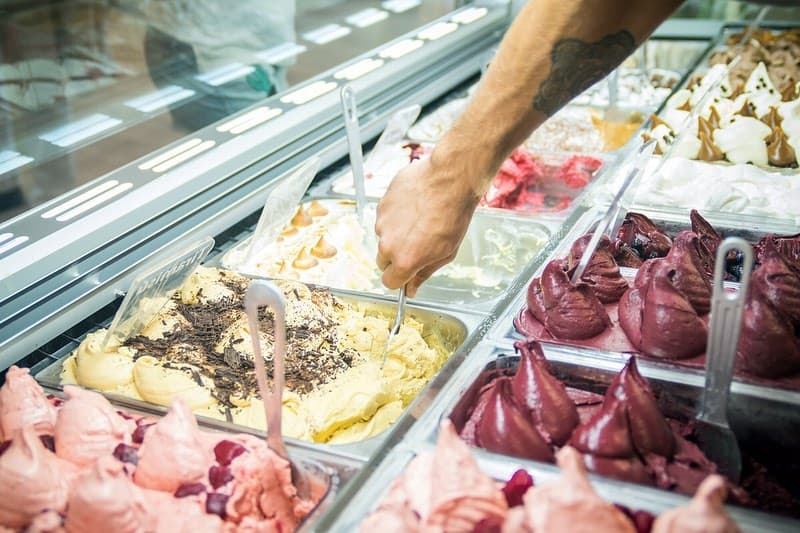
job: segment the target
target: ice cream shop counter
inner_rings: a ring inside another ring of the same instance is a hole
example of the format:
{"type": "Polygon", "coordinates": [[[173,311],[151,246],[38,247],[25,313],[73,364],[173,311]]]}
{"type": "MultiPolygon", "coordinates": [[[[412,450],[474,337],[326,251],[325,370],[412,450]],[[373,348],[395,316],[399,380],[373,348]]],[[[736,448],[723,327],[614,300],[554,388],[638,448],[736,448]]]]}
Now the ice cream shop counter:
{"type": "Polygon", "coordinates": [[[800,183],[799,33],[777,8],[734,11],[744,22],[707,21],[686,27],[673,17],[608,76],[562,107],[508,156],[486,190],[454,260],[436,272],[399,312],[402,295],[382,285],[374,227],[378,205],[398,171],[425,159],[469,104],[514,14],[517,2],[314,0],[289,2],[0,2],[0,345],[0,530],[33,531],[391,531],[799,531],[800,527],[800,183]],[[734,298],[742,303],[737,345],[728,344],[728,386],[718,387],[723,306],[734,298]]]}

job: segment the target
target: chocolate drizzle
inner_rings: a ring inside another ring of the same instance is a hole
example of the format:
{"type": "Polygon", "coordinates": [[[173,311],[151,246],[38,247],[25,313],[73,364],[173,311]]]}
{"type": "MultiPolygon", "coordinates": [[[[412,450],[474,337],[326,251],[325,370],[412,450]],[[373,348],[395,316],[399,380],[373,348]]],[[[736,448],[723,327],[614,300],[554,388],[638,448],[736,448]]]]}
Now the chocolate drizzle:
{"type": "MultiPolygon", "coordinates": [[[[223,335],[237,321],[246,320],[242,301],[249,280],[230,274],[218,280],[233,291],[234,296],[199,304],[183,304],[177,294],[173,299],[174,306],[167,312],[184,318],[176,321],[162,319],[162,324],[176,323],[173,330],[164,332],[164,338],[155,340],[141,335],[128,340],[126,344],[137,351],[136,359],[148,355],[154,357],[163,367],[183,371],[200,386],[207,386],[209,378],[215,386],[210,392],[218,400],[228,417],[231,409],[241,406],[244,400],[258,395],[249,338],[234,337],[225,346],[220,346],[223,335]]],[[[293,392],[305,394],[334,379],[339,373],[353,365],[358,356],[357,351],[338,349],[337,320],[328,313],[341,305],[324,289],[311,289],[309,294],[294,289],[287,291],[287,330],[286,385],[293,392]],[[304,318],[299,320],[288,316],[293,305],[302,305],[304,318]]],[[[260,333],[268,346],[274,341],[272,312],[265,308],[259,311],[260,333]]],[[[267,364],[268,379],[272,379],[272,365],[267,364]]],[[[268,363],[272,358],[272,352],[263,354],[268,363]]]]}

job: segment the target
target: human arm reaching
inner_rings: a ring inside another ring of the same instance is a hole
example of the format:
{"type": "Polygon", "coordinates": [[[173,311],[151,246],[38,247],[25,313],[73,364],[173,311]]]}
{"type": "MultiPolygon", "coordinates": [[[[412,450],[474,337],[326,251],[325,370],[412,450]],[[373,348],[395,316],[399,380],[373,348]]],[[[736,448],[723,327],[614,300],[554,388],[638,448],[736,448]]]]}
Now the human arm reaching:
{"type": "Polygon", "coordinates": [[[454,258],[478,203],[505,158],[543,122],[581,92],[603,78],[624,60],[682,1],[674,0],[531,0],[523,8],[509,29],[467,109],[438,143],[430,158],[415,162],[396,176],[379,205],[375,229],[379,239],[377,263],[383,274],[383,283],[391,290],[407,284],[408,296],[415,295],[419,286],[436,271],[454,258]]]}

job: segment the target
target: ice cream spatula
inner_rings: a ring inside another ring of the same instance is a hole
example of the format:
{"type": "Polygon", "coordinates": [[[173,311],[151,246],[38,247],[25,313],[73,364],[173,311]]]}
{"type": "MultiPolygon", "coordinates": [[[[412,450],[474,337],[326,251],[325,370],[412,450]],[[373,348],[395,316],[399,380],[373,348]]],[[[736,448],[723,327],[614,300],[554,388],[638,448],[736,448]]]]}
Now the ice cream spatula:
{"type": "Polygon", "coordinates": [[[255,370],[258,387],[264,403],[267,423],[267,443],[269,448],[279,456],[290,463],[292,480],[300,498],[308,500],[311,496],[311,474],[304,470],[302,465],[291,460],[286,449],[282,435],[282,396],[284,381],[284,364],[286,349],[286,341],[285,300],[281,291],[271,282],[263,280],[253,280],[245,293],[244,305],[248,318],[250,336],[253,345],[255,370]],[[268,306],[273,310],[274,326],[273,389],[271,394],[267,390],[265,365],[262,357],[258,329],[258,310],[260,306],[268,306]]]}
{"type": "Polygon", "coordinates": [[[713,286],[711,313],[706,361],[705,386],[700,410],[696,418],[695,434],[701,448],[709,458],[717,464],[719,471],[735,483],[739,481],[741,470],[741,454],[735,435],[728,424],[727,407],[744,306],[753,262],[753,253],[749,244],[741,238],[731,237],[724,240],[717,250],[713,286]],[[728,252],[739,249],[744,259],[739,291],[727,292],[723,286],[725,260],[728,252]]]}
{"type": "Polygon", "coordinates": [[[394,323],[389,333],[382,359],[382,365],[385,364],[389,351],[390,346],[392,341],[398,332],[404,320],[406,303],[406,286],[404,285],[400,290],[397,310],[394,323]]]}
{"type": "Polygon", "coordinates": [[[345,85],[341,90],[340,95],[348,144],[351,169],[356,199],[356,208],[359,223],[361,227],[365,227],[366,194],[364,176],[364,167],[359,124],[354,90],[351,85],[345,85]]]}

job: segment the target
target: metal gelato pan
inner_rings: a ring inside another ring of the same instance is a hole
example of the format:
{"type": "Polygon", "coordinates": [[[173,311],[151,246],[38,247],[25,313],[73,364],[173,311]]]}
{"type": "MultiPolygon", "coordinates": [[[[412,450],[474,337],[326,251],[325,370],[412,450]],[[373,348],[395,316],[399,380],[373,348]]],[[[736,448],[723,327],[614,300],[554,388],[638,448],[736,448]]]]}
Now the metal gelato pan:
{"type": "MultiPolygon", "coordinates": [[[[475,315],[464,313],[448,313],[410,303],[407,307],[406,318],[413,318],[424,325],[423,335],[434,332],[445,342],[445,346],[455,354],[459,354],[462,345],[471,333],[477,330],[483,319],[482,315],[475,315]]],[[[296,445],[308,447],[361,460],[365,460],[379,448],[384,440],[387,430],[363,441],[346,444],[322,444],[293,439],[286,440],[296,445]]],[[[378,313],[393,317],[396,310],[396,303],[385,299],[339,291],[331,291],[334,295],[368,313],[378,313]]],[[[62,388],[61,378],[64,362],[78,346],[68,345],[53,356],[58,359],[35,375],[36,379],[44,386],[57,389],[62,388]]],[[[116,394],[99,391],[120,405],[143,411],[162,414],[166,412],[166,407],[116,394]]],[[[228,431],[254,431],[245,426],[202,416],[197,416],[201,426],[228,431]]],[[[420,396],[427,394],[430,383],[421,391],[420,396]]],[[[77,340],[82,342],[85,336],[77,340]]],[[[448,367],[446,362],[443,368],[448,367]]]]}
{"type": "MultiPolygon", "coordinates": [[[[797,480],[800,468],[796,460],[796,450],[800,449],[800,393],[790,393],[788,398],[768,398],[750,395],[748,390],[733,386],[728,409],[729,419],[744,454],[765,466],[771,474],[797,498],[800,497],[800,484],[797,480]]],[[[520,360],[510,345],[501,346],[483,343],[471,355],[472,363],[456,375],[419,422],[412,437],[419,441],[435,443],[439,422],[448,416],[459,430],[463,426],[469,409],[474,403],[481,388],[500,375],[515,374],[520,360]]],[[[611,361],[604,359],[591,359],[570,349],[549,345],[545,350],[551,373],[568,386],[602,395],[624,365],[626,360],[611,361]]],[[[702,378],[689,376],[682,373],[653,367],[639,363],[639,370],[648,380],[659,402],[660,409],[666,416],[681,421],[688,421],[694,417],[705,385],[702,378]]],[[[507,457],[506,461],[519,459],[507,457]]]]}

